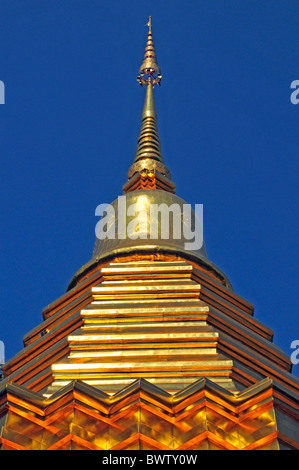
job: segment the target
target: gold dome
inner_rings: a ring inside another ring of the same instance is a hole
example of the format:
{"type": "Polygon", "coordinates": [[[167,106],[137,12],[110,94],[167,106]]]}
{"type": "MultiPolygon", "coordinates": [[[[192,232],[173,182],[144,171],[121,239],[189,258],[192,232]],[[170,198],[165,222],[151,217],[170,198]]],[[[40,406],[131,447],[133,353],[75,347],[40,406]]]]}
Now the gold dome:
{"type": "MultiPolygon", "coordinates": [[[[191,241],[191,237],[186,238],[187,225],[190,225],[189,229],[194,233],[195,227],[195,212],[191,207],[191,221],[186,212],[186,206],[190,206],[181,198],[169,192],[157,189],[150,190],[146,189],[131,192],[113,201],[111,205],[110,219],[106,216],[106,220],[102,219],[105,225],[106,231],[103,235],[104,239],[96,238],[93,254],[93,258],[102,257],[112,253],[120,253],[134,250],[147,249],[151,248],[157,250],[162,249],[185,252],[191,241]],[[159,217],[154,217],[152,209],[159,210],[159,217]],[[167,219],[163,222],[160,215],[162,210],[167,219]],[[183,216],[184,208],[186,214],[183,221],[183,216]]],[[[206,250],[201,238],[199,249],[195,250],[198,255],[204,258],[207,258],[206,250]]],[[[198,227],[199,236],[202,236],[202,227],[198,227]]]]}
{"type": "Polygon", "coordinates": [[[145,189],[130,192],[112,202],[107,210],[102,212],[102,229],[105,225],[105,230],[101,232],[103,239],[96,238],[91,260],[87,263],[76,273],[69,286],[70,289],[74,283],[85,272],[99,263],[119,256],[149,253],[174,254],[198,263],[215,272],[225,285],[231,288],[230,283],[225,274],[208,259],[203,237],[201,247],[197,249],[189,249],[192,239],[185,233],[195,233],[195,220],[199,220],[193,208],[178,196],[169,192],[157,189],[145,189]],[[150,207],[158,209],[164,208],[169,214],[168,224],[164,224],[161,217],[153,218],[150,207]],[[191,218],[186,215],[186,206],[189,207],[191,218]],[[181,225],[180,233],[175,229],[181,225]],[[133,226],[137,226],[137,230],[132,230],[133,226]],[[180,220],[180,224],[175,224],[178,220],[180,220]]]}

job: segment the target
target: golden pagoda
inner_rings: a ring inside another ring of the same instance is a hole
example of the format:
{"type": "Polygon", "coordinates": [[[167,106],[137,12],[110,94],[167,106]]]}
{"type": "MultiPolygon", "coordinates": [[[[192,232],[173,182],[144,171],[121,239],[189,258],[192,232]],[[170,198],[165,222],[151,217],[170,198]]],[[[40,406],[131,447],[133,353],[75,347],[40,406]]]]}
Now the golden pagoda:
{"type": "Polygon", "coordinates": [[[153,207],[176,207],[183,211],[187,203],[175,194],[175,185],[162,156],[154,97],[154,88],[162,79],[154,46],[150,18],[148,35],[143,62],[139,70],[138,81],[146,90],[136,154],[128,172],[122,195],[110,205],[113,217],[107,220],[106,236],[96,237],[92,258],[75,273],[65,293],[42,311],[43,322],[23,337],[24,348],[3,366],[4,379],[0,383],[0,444],[2,450],[97,450],[108,451],[125,450],[172,451],[223,450],[299,450],[298,405],[299,380],[291,373],[292,365],[289,357],[273,343],[273,331],[255,318],[253,305],[234,291],[226,275],[208,258],[204,243],[195,249],[189,248],[187,236],[176,237],[169,234],[178,220],[185,229],[190,219],[174,214],[167,228],[161,219],[155,219],[154,231],[160,237],[152,238],[152,214],[147,209],[153,207]],[[129,207],[139,208],[139,227],[133,238],[128,230],[132,217],[122,210],[124,202],[129,207]]]}

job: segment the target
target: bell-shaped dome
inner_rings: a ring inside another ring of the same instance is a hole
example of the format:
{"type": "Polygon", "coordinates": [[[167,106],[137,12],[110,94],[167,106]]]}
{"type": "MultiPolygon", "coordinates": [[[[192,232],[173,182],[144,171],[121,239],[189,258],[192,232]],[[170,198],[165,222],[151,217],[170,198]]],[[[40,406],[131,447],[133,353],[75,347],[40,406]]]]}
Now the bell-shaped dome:
{"type": "Polygon", "coordinates": [[[96,229],[96,240],[92,258],[101,258],[108,255],[151,249],[157,251],[161,249],[178,253],[187,253],[207,259],[207,255],[203,240],[203,230],[201,218],[199,212],[196,214],[195,210],[181,198],[169,192],[157,189],[144,189],[130,192],[120,197],[107,207],[96,229]]]}
{"type": "Polygon", "coordinates": [[[69,288],[87,271],[99,263],[116,257],[138,254],[156,253],[175,255],[195,262],[214,272],[224,285],[231,288],[230,282],[224,273],[213,263],[208,259],[203,237],[203,226],[200,211],[195,210],[192,206],[176,195],[169,192],[157,189],[143,189],[130,192],[118,198],[109,205],[105,204],[98,206],[96,213],[100,218],[95,227],[96,238],[91,260],[83,266],[75,275],[70,283],[69,288]]]}

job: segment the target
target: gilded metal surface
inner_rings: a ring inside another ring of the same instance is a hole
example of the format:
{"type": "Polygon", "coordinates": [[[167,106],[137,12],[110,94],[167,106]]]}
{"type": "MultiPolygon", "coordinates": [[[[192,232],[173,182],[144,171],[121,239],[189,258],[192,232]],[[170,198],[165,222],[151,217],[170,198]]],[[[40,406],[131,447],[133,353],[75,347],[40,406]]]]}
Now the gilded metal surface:
{"type": "MultiPolygon", "coordinates": [[[[30,347],[24,350],[26,365],[19,371],[21,383],[28,374],[26,387],[10,383],[17,377],[13,373],[0,389],[0,442],[2,449],[61,450],[119,450],[123,449],[210,450],[299,449],[298,416],[299,412],[298,393],[292,390],[296,383],[285,370],[287,365],[283,353],[256,331],[263,332],[258,322],[246,312],[250,305],[220,285],[209,299],[211,303],[213,297],[224,307],[225,313],[206,304],[201,298],[207,286],[194,281],[195,268],[184,261],[134,261],[110,263],[102,268],[103,279],[90,287],[91,299],[73,318],[81,318],[81,326],[66,334],[67,324],[73,322],[72,316],[63,320],[66,307],[63,303],[52,319],[60,318],[59,335],[66,335],[67,351],[60,357],[56,355],[64,342],[53,339],[53,347],[42,347],[43,353],[29,361],[30,347]],[[37,393],[30,389],[50,362],[52,379],[37,393]],[[265,371],[272,374],[275,380],[264,378],[265,371]],[[49,359],[47,355],[55,353],[58,360],[49,359]]],[[[47,322],[49,333],[40,340],[50,344],[52,333],[51,326],[47,322]]],[[[69,297],[70,305],[74,304],[75,290],[69,297]]],[[[33,342],[33,350],[39,347],[33,342]]]]}
{"type": "Polygon", "coordinates": [[[143,189],[158,189],[170,192],[175,194],[175,189],[176,185],[170,179],[163,175],[159,171],[153,170],[147,170],[139,172],[139,169],[137,173],[123,185],[123,190],[124,194],[133,191],[143,189]]]}
{"type": "Polygon", "coordinates": [[[162,77],[161,73],[160,68],[157,63],[157,58],[154,46],[153,38],[151,28],[151,17],[149,17],[149,21],[147,24],[149,27],[147,42],[144,55],[143,62],[139,69],[139,74],[137,79],[141,86],[148,84],[149,80],[154,84],[160,84],[162,77]]]}
{"type": "Polygon", "coordinates": [[[84,283],[52,304],[53,314],[48,311],[45,323],[27,336],[31,341],[25,350],[3,367],[7,380],[20,381],[35,390],[45,389],[45,393],[51,394],[58,391],[60,387],[75,379],[81,379],[112,393],[138,377],[145,377],[153,383],[173,392],[191,383],[201,376],[209,377],[216,383],[227,389],[239,389],[261,379],[267,374],[294,393],[298,393],[299,385],[290,373],[290,359],[272,343],[272,333],[252,316],[251,304],[211,279],[200,274],[197,268],[184,261],[154,261],[147,255],[147,261],[115,262],[103,266],[102,271],[94,274],[92,288],[88,278],[84,281],[89,287],[85,295],[78,295],[84,283]],[[37,332],[46,329],[49,333],[37,337],[37,332]]]}
{"type": "Polygon", "coordinates": [[[134,161],[129,170],[127,176],[129,180],[138,172],[140,173],[144,171],[150,172],[157,171],[171,180],[171,175],[169,170],[164,163],[162,157],[157,125],[157,116],[154,98],[153,85],[151,81],[146,85],[146,94],[142,114],[142,125],[138,140],[136,153],[134,161]]]}
{"type": "Polygon", "coordinates": [[[130,179],[134,174],[139,173],[146,171],[151,172],[157,172],[163,175],[169,179],[171,178],[170,172],[164,163],[162,163],[154,158],[152,158],[152,154],[148,157],[149,153],[147,149],[143,154],[143,158],[139,160],[132,164],[128,172],[128,179],[130,179]]]}
{"type": "MultiPolygon", "coordinates": [[[[128,236],[129,231],[128,227],[133,218],[125,213],[125,224],[123,233],[119,233],[119,226],[120,228],[118,209],[118,199],[111,204],[114,209],[115,215],[115,238],[106,238],[102,240],[96,239],[92,258],[104,257],[112,253],[133,252],[136,248],[146,250],[151,248],[155,250],[164,249],[167,251],[169,249],[178,253],[184,253],[203,258],[209,263],[204,243],[199,250],[189,251],[185,249],[185,244],[191,241],[184,237],[185,231],[183,225],[181,231],[180,238],[174,238],[174,227],[172,215],[170,213],[169,222],[167,229],[168,233],[164,232],[166,226],[161,223],[161,219],[155,220],[150,218],[150,206],[154,204],[158,205],[165,204],[169,207],[176,203],[183,215],[185,201],[174,194],[165,191],[157,190],[140,190],[128,193],[125,197],[126,207],[130,206],[135,207],[139,206],[146,209],[146,219],[142,224],[142,232],[139,237],[133,240],[128,236]],[[158,234],[159,238],[151,238],[151,231],[158,234]]],[[[191,222],[192,231],[194,231],[194,225],[195,215],[192,208],[192,217],[191,221],[186,218],[183,223],[188,224],[191,222]]],[[[143,217],[142,213],[139,217],[143,217]]]]}
{"type": "Polygon", "coordinates": [[[200,375],[204,374],[234,390],[233,382],[229,377],[232,366],[232,362],[217,352],[215,347],[220,335],[206,324],[208,309],[199,299],[201,285],[192,281],[190,267],[184,262],[154,264],[153,263],[112,263],[103,269],[105,280],[98,286],[92,288],[93,301],[89,308],[82,309],[83,327],[74,334],[68,336],[71,352],[67,360],[52,365],[53,381],[47,393],[52,392],[70,380],[81,379],[90,384],[99,385],[106,391],[113,391],[140,376],[164,387],[176,390],[200,375]],[[140,274],[150,272],[151,278],[143,279],[135,276],[136,271],[140,274]],[[172,276],[165,275],[171,268],[172,276]],[[145,301],[148,307],[143,307],[145,301]]]}
{"type": "Polygon", "coordinates": [[[169,394],[144,379],[138,379],[115,394],[109,395],[80,381],[75,382],[64,387],[53,397],[45,398],[22,387],[9,384],[0,396],[0,411],[5,413],[5,423],[1,432],[0,442],[3,450],[152,450],[258,450],[299,449],[298,438],[298,428],[294,427],[296,417],[288,405],[280,411],[276,398],[276,391],[271,380],[266,379],[242,392],[232,394],[216,386],[207,379],[201,379],[177,393],[169,394]]]}
{"type": "Polygon", "coordinates": [[[157,172],[171,180],[170,171],[164,163],[161,152],[160,143],[157,126],[157,116],[154,98],[153,89],[154,85],[160,82],[162,78],[158,64],[151,32],[151,16],[148,23],[149,29],[147,44],[145,50],[143,62],[139,70],[138,80],[141,85],[146,85],[146,93],[144,105],[142,113],[142,126],[138,141],[136,153],[134,161],[129,170],[127,176],[129,180],[137,173],[146,172],[157,172]]]}
{"type": "Polygon", "coordinates": [[[103,279],[100,284],[91,288],[92,302],[80,310],[83,325],[67,337],[69,352],[68,357],[52,364],[52,383],[45,393],[52,394],[71,381],[81,379],[112,394],[139,376],[173,393],[200,377],[208,377],[225,389],[237,391],[250,383],[249,376],[254,380],[262,379],[264,370],[274,374],[281,381],[279,367],[288,368],[287,359],[280,350],[263,337],[264,332],[257,320],[241,310],[243,302],[231,304],[224,298],[214,293],[213,297],[218,303],[218,309],[206,304],[201,298],[208,293],[204,286],[193,280],[194,268],[184,261],[155,262],[141,261],[123,263],[113,262],[102,268],[103,279]],[[247,364],[251,357],[251,372],[247,364]]]}

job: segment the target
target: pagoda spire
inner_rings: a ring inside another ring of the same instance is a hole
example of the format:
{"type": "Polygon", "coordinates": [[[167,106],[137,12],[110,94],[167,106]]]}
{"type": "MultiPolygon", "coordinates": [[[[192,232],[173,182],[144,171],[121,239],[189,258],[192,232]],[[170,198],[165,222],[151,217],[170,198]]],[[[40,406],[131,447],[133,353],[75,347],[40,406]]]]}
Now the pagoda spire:
{"type": "Polygon", "coordinates": [[[142,64],[139,69],[139,73],[137,79],[141,87],[146,86],[146,90],[141,119],[141,130],[139,135],[135,157],[133,163],[129,169],[127,177],[128,181],[124,186],[124,191],[127,192],[138,189],[163,189],[171,192],[175,192],[175,185],[171,180],[171,175],[169,170],[164,163],[158,131],[157,122],[157,115],[154,96],[154,85],[161,84],[162,74],[157,62],[157,57],[153,41],[151,16],[148,23],[146,24],[149,28],[147,40],[142,64]]]}

